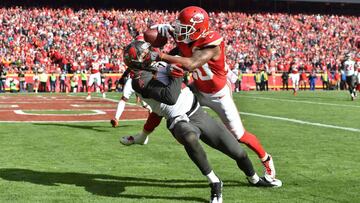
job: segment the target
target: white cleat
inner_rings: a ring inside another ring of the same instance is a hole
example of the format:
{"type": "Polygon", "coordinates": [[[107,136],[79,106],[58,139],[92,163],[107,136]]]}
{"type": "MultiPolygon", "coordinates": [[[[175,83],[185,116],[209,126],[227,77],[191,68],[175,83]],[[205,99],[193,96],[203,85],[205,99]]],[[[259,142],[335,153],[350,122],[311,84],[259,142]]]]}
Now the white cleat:
{"type": "Polygon", "coordinates": [[[142,136],[138,134],[137,134],[133,136],[125,136],[120,138],[120,143],[127,146],[134,145],[132,144],[137,144],[144,145],[148,143],[148,136],[142,136]]]}
{"type": "Polygon", "coordinates": [[[273,161],[272,156],[269,154],[267,159],[264,161],[262,163],[265,169],[264,172],[265,170],[264,175],[264,177],[267,181],[272,182],[274,179],[275,181],[276,174],[275,167],[273,161]]]}
{"type": "Polygon", "coordinates": [[[89,94],[86,98],[86,100],[90,100],[91,98],[91,96],[89,94]]]}
{"type": "Polygon", "coordinates": [[[102,98],[106,98],[106,94],[104,93],[102,93],[102,98]]]}

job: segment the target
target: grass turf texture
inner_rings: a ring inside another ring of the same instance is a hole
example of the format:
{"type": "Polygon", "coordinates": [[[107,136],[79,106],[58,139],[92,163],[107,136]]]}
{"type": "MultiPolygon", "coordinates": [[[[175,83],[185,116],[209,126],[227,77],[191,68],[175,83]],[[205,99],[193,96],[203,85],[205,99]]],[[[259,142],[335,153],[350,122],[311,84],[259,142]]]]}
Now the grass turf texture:
{"type": "MultiPolygon", "coordinates": [[[[119,128],[111,128],[109,123],[30,123],[18,124],[0,123],[0,202],[157,202],[208,202],[209,192],[207,182],[187,156],[182,146],[177,143],[166,129],[164,120],[151,136],[148,145],[127,147],[119,144],[118,137],[139,132],[144,121],[122,121],[119,128]]],[[[205,147],[210,161],[215,171],[224,182],[224,202],[360,202],[359,194],[360,188],[357,180],[360,176],[358,156],[360,139],[360,133],[337,129],[308,125],[253,116],[242,115],[242,119],[247,129],[257,135],[265,147],[274,157],[278,176],[284,183],[283,188],[269,189],[249,187],[244,176],[237,168],[235,162],[215,150],[205,147]]],[[[295,98],[290,92],[241,92],[233,95],[240,112],[252,113],[289,118],[318,123],[360,129],[360,100],[351,102],[347,92],[300,92],[295,98]]],[[[262,167],[254,153],[245,147],[258,173],[262,175],[262,167]]],[[[117,100],[120,94],[108,94],[107,96],[117,100]]]]}

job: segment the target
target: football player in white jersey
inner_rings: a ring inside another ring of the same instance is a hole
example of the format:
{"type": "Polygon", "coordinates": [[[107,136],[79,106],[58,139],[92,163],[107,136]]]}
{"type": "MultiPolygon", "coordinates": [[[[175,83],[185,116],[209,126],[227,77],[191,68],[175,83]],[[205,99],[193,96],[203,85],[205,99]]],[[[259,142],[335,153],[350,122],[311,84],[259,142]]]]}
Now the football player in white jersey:
{"type": "Polygon", "coordinates": [[[293,88],[293,92],[294,96],[296,96],[299,89],[299,85],[300,75],[298,68],[296,64],[293,64],[291,67],[290,77],[292,81],[293,88]]]}
{"type": "Polygon", "coordinates": [[[357,96],[355,84],[356,83],[355,68],[355,61],[351,58],[353,58],[351,53],[349,54],[348,54],[346,58],[347,58],[344,63],[344,67],[346,78],[346,82],[348,86],[348,88],[351,98],[351,100],[354,100],[357,96]]]}
{"type": "MultiPolygon", "coordinates": [[[[247,155],[235,138],[222,124],[213,119],[202,109],[192,91],[187,86],[182,83],[183,70],[173,65],[168,65],[163,62],[153,63],[150,44],[140,41],[134,41],[125,48],[124,53],[125,64],[130,68],[134,70],[134,74],[132,84],[133,88],[140,97],[150,105],[154,113],[167,119],[167,127],[172,134],[183,146],[188,155],[204,176],[206,176],[210,184],[211,190],[210,203],[217,203],[222,202],[222,183],[211,167],[207,159],[205,151],[200,144],[199,139],[211,147],[220,151],[235,160],[240,170],[244,172],[250,184],[255,186],[272,187],[280,187],[282,184],[280,180],[276,180],[269,181],[265,178],[260,178],[254,170],[251,162],[247,155]]],[[[130,137],[124,137],[120,140],[128,140],[130,137]]]]}

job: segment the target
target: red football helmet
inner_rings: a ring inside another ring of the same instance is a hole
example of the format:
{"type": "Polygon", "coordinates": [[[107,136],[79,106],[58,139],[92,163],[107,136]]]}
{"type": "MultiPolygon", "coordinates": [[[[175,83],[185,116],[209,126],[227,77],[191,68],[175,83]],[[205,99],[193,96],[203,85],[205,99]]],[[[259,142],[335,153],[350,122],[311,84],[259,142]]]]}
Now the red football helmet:
{"type": "Polygon", "coordinates": [[[209,26],[209,17],[207,12],[203,9],[199,7],[194,6],[190,6],[185,8],[178,14],[177,21],[176,19],[174,27],[175,25],[174,36],[176,41],[178,42],[182,42],[189,43],[198,39],[206,34],[208,30],[209,26]]]}

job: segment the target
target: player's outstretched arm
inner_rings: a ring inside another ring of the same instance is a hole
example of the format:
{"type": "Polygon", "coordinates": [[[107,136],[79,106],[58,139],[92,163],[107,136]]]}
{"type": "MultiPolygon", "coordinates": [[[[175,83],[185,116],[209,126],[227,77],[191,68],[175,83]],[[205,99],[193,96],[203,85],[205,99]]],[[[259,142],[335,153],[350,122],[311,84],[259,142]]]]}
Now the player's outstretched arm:
{"type": "Polygon", "coordinates": [[[201,49],[197,48],[193,51],[193,55],[190,57],[182,57],[169,55],[164,53],[160,53],[159,58],[173,64],[180,64],[186,69],[190,71],[192,71],[200,67],[212,59],[215,59],[220,56],[221,52],[221,50],[219,46],[210,46],[212,47],[208,47],[201,49]]]}

